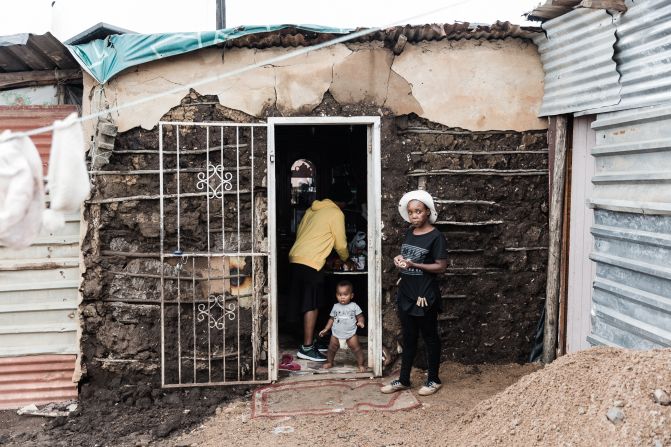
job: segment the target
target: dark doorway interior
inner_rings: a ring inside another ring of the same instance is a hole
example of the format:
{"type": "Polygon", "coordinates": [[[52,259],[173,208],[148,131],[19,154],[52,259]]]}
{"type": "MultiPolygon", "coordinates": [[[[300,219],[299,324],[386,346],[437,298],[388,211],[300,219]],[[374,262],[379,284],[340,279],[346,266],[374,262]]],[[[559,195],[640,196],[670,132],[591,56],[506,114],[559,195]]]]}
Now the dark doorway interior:
{"type": "MultiPolygon", "coordinates": [[[[352,240],[358,232],[367,232],[366,210],[367,196],[367,129],[365,125],[277,125],[275,130],[276,176],[276,196],[278,307],[280,358],[285,352],[294,355],[302,336],[302,323],[299,316],[288,315],[291,283],[288,255],[295,240],[296,230],[305,211],[314,200],[328,198],[333,185],[338,182],[346,184],[352,190],[352,200],[344,209],[348,242],[352,240]]],[[[324,292],[328,303],[321,311],[316,330],[323,328],[335,299],[335,285],[342,279],[349,279],[354,285],[355,300],[363,311],[367,322],[367,277],[366,268],[356,272],[341,272],[329,262],[325,268],[325,285],[324,292]]],[[[350,352],[339,352],[334,372],[345,372],[341,367],[356,366],[350,352]]],[[[301,374],[320,372],[318,363],[304,362],[301,374]]],[[[368,324],[365,329],[359,329],[358,335],[365,348],[368,324]]]]}

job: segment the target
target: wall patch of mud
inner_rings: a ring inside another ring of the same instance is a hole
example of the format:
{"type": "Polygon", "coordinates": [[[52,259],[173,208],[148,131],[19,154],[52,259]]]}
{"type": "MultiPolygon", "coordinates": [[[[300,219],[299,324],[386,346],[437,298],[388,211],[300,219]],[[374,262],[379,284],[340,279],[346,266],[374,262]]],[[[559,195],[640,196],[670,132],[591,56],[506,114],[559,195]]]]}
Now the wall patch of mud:
{"type": "MultiPolygon", "coordinates": [[[[467,363],[525,361],[531,348],[531,338],[543,305],[547,251],[547,144],[544,130],[475,132],[443,126],[412,115],[394,116],[391,111],[363,103],[340,104],[327,92],[310,116],[381,116],[381,134],[383,250],[382,273],[383,301],[383,344],[393,357],[402,343],[394,299],[398,274],[392,264],[407,226],[397,213],[397,202],[403,193],[422,184],[436,197],[440,214],[438,227],[447,237],[449,253],[448,272],[440,278],[444,309],[440,319],[443,358],[467,363]]],[[[82,400],[99,395],[119,400],[110,393],[127,390],[123,401],[135,406],[141,399],[139,384],[160,389],[160,273],[176,278],[189,273],[190,266],[179,269],[175,261],[161,265],[155,254],[160,250],[159,202],[155,198],[115,201],[109,199],[132,196],[156,196],[159,190],[158,175],[102,175],[95,177],[93,198],[84,211],[89,228],[83,247],[86,268],[81,311],[83,323],[82,348],[85,371],[82,400]]],[[[104,171],[158,170],[158,130],[133,129],[118,135],[114,154],[104,171]]],[[[214,96],[201,96],[193,92],[162,118],[167,121],[174,120],[253,122],[255,118],[221,106],[214,96]]],[[[186,202],[181,211],[182,236],[193,247],[203,247],[207,211],[196,202],[186,202]]],[[[257,186],[262,186],[264,142],[259,139],[257,186]]],[[[256,340],[253,354],[266,359],[268,340],[261,338],[256,340]]],[[[166,223],[166,241],[175,241],[174,212],[166,223]]],[[[244,336],[268,329],[262,320],[259,327],[242,325],[244,336]]],[[[185,167],[195,167],[205,159],[200,155],[184,158],[185,167]]],[[[165,283],[169,294],[176,295],[176,281],[165,283]]],[[[210,243],[229,244],[235,241],[214,237],[210,243]]],[[[204,147],[199,137],[191,141],[189,148],[204,147]]],[[[268,294],[264,277],[257,293],[268,294]]],[[[267,109],[264,116],[279,116],[278,109],[267,109]]],[[[247,264],[260,274],[266,266],[247,264]]],[[[239,208],[247,213],[252,205],[243,202],[239,208]]],[[[191,286],[182,284],[182,294],[190,291],[191,286]]],[[[183,363],[183,369],[190,370],[194,363],[183,363]]],[[[174,193],[172,180],[165,187],[174,193]]],[[[151,397],[154,404],[165,397],[151,397]]],[[[264,201],[255,208],[266,210],[264,201]]],[[[185,184],[195,180],[185,175],[185,184]]],[[[227,208],[223,214],[238,212],[227,208]]],[[[168,331],[176,339],[175,328],[168,331]]]]}

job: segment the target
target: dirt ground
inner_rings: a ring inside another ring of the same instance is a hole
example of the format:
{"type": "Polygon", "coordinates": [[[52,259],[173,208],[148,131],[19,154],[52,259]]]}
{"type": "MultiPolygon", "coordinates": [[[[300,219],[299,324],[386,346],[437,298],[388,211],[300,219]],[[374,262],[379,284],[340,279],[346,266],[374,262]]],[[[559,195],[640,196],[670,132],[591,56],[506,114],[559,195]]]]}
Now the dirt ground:
{"type": "MultiPolygon", "coordinates": [[[[250,419],[250,397],[238,398],[229,402],[222,400],[213,409],[204,391],[200,397],[201,409],[193,395],[185,405],[145,408],[111,403],[83,409],[72,417],[51,419],[18,415],[13,411],[0,411],[0,445],[5,446],[179,446],[196,445],[200,446],[317,445],[402,445],[413,445],[414,440],[428,441],[431,437],[408,436],[407,429],[427,424],[427,416],[440,421],[441,426],[452,424],[478,403],[501,391],[524,376],[538,369],[538,365],[505,364],[501,365],[464,365],[447,362],[441,368],[444,387],[437,395],[420,399],[424,406],[416,410],[394,413],[346,413],[334,416],[305,416],[287,420],[267,418],[250,419]],[[274,434],[273,430],[279,426],[292,426],[294,433],[274,434]],[[211,409],[217,413],[208,419],[206,409],[211,409]]],[[[424,378],[422,370],[414,370],[413,381],[418,387],[424,378]]],[[[168,394],[168,400],[177,398],[168,394]]]]}
{"type": "MultiPolygon", "coordinates": [[[[363,413],[349,411],[330,415],[269,418],[251,418],[251,400],[249,396],[230,400],[200,391],[190,390],[189,398],[173,393],[159,399],[159,405],[148,408],[129,407],[124,404],[94,405],[69,418],[44,419],[17,415],[13,412],[0,412],[0,445],[17,446],[150,446],[171,447],[256,446],[260,445],[289,446],[333,445],[338,446],[525,446],[626,446],[671,447],[671,349],[637,351],[609,348],[594,348],[562,357],[544,368],[534,364],[468,365],[446,362],[441,365],[441,376],[444,386],[436,395],[425,397],[417,396],[422,406],[411,410],[395,412],[374,411],[363,413]]],[[[425,377],[420,369],[412,373],[416,390],[425,377]]]]}
{"type": "MultiPolygon", "coordinates": [[[[448,445],[434,443],[436,432],[427,428],[438,427],[442,430],[454,424],[478,403],[498,393],[524,376],[538,369],[538,365],[529,364],[481,365],[464,365],[448,362],[441,365],[441,376],[444,386],[436,395],[425,397],[417,396],[423,406],[414,410],[395,412],[370,412],[364,413],[348,412],[332,415],[250,419],[250,402],[238,401],[222,408],[218,414],[191,432],[157,444],[163,446],[253,446],[265,445],[278,446],[315,446],[323,445],[346,446],[393,446],[448,445]]],[[[424,380],[422,371],[414,370],[412,379],[417,389],[424,380]]]]}

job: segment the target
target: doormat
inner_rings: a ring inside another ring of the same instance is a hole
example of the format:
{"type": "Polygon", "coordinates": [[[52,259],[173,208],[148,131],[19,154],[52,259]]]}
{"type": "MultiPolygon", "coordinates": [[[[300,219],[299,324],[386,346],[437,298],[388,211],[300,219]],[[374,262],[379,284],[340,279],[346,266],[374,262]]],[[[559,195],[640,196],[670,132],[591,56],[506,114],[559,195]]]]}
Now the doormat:
{"type": "Polygon", "coordinates": [[[348,411],[365,412],[372,411],[396,411],[407,410],[419,407],[421,404],[409,390],[384,395],[380,391],[382,384],[368,380],[345,381],[341,380],[323,380],[321,381],[298,382],[272,385],[259,389],[254,393],[252,407],[252,417],[281,417],[303,415],[321,415],[337,413],[348,411]]]}

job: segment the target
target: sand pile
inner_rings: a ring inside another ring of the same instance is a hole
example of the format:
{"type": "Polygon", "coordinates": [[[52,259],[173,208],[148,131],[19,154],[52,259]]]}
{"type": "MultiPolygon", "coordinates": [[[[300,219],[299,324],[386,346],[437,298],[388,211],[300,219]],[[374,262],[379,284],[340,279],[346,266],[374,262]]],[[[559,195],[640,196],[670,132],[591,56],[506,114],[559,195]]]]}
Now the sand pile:
{"type": "Polygon", "coordinates": [[[648,446],[652,447],[671,446],[671,407],[668,401],[671,390],[671,349],[641,352],[609,348],[596,348],[561,357],[544,369],[526,376],[504,391],[481,403],[441,434],[438,444],[466,446],[487,446],[494,445],[517,446],[541,445],[574,446],[648,446]]]}

